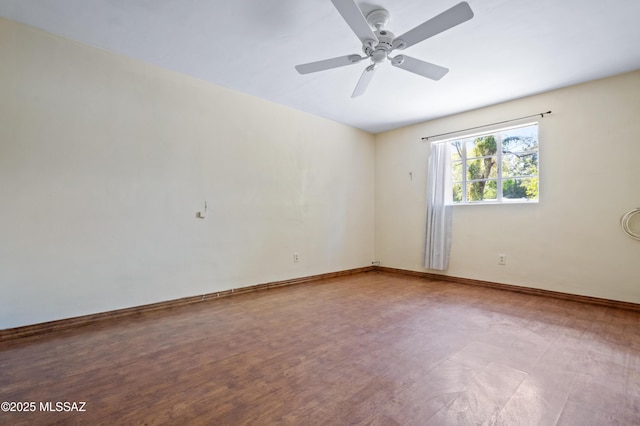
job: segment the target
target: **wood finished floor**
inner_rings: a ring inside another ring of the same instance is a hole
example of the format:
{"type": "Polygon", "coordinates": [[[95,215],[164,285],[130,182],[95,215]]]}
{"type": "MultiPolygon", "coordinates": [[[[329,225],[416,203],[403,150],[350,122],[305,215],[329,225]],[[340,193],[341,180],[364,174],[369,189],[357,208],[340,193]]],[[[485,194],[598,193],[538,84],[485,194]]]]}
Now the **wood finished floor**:
{"type": "Polygon", "coordinates": [[[86,401],[85,412],[0,413],[0,424],[162,424],[429,425],[640,425],[640,313],[477,287],[374,272],[351,276],[231,297],[165,311],[114,320],[72,330],[0,343],[0,401],[86,401]]]}

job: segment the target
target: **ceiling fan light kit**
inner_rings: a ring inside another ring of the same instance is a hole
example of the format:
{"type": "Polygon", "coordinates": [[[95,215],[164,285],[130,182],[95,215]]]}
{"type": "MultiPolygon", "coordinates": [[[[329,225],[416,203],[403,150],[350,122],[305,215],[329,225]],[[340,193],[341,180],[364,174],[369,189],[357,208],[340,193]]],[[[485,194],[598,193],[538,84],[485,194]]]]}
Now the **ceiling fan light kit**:
{"type": "Polygon", "coordinates": [[[300,74],[312,73],[354,64],[368,58],[372,62],[364,70],[352,94],[352,98],[362,95],[366,90],[377,67],[388,60],[393,66],[433,80],[439,80],[449,71],[447,68],[405,55],[390,56],[391,51],[404,49],[427,39],[473,18],[473,12],[467,2],[461,2],[431,19],[421,24],[398,37],[391,32],[385,29],[390,20],[390,15],[387,10],[380,8],[369,12],[365,18],[357,4],[352,0],[331,0],[338,11],[357,37],[361,40],[364,57],[356,54],[303,64],[295,67],[300,74]]]}

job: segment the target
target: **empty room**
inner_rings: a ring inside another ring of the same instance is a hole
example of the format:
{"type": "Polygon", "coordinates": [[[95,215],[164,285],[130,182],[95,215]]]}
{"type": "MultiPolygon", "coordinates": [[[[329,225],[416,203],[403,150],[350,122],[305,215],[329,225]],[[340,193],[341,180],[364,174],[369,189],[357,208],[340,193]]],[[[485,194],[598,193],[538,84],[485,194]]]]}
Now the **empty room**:
{"type": "Polygon", "coordinates": [[[276,0],[0,0],[0,424],[427,425],[640,425],[640,1],[467,0],[276,0]]]}

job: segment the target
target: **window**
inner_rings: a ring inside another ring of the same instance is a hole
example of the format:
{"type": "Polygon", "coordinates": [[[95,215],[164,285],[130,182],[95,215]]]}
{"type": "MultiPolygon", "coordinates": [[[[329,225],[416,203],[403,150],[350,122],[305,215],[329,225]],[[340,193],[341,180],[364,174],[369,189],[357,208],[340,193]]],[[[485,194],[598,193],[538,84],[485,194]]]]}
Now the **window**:
{"type": "Polygon", "coordinates": [[[450,144],[453,203],[458,204],[525,202],[538,202],[538,124],[534,123],[520,126],[501,129],[492,132],[444,142],[450,144]]]}

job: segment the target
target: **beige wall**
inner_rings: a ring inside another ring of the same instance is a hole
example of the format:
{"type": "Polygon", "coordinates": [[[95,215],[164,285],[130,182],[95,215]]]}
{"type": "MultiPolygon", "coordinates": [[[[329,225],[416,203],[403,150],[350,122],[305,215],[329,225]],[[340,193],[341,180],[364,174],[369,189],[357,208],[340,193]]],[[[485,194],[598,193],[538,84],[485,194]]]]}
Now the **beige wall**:
{"type": "Polygon", "coordinates": [[[453,238],[449,275],[640,303],[640,243],[623,234],[618,220],[624,213],[640,205],[640,71],[638,71],[420,124],[377,135],[376,144],[376,256],[383,266],[422,271],[425,210],[426,167],[430,144],[421,141],[421,137],[551,110],[553,114],[540,120],[540,203],[532,205],[467,205],[454,207],[453,238]],[[507,254],[507,266],[498,266],[498,253],[507,254]]]}
{"type": "Polygon", "coordinates": [[[422,271],[426,166],[430,146],[421,137],[552,109],[554,114],[540,121],[541,201],[536,205],[455,206],[451,275],[640,303],[640,244],[626,236],[619,227],[619,216],[640,204],[640,101],[640,71],[403,128],[374,136],[358,130],[0,19],[0,292],[0,328],[7,328],[285,279],[366,266],[375,258],[384,266],[422,271]],[[194,218],[206,200],[209,208],[206,220],[194,218]],[[497,265],[497,254],[507,254],[507,266],[497,265]],[[301,253],[301,263],[292,263],[293,251],[301,253]]]}
{"type": "Polygon", "coordinates": [[[368,266],[374,256],[374,135],[120,56],[62,39],[0,18],[0,257],[0,328],[7,328],[285,279],[368,266]],[[194,218],[206,200],[209,207],[206,220],[194,218]],[[292,253],[300,252],[301,262],[293,264],[292,253]]]}

